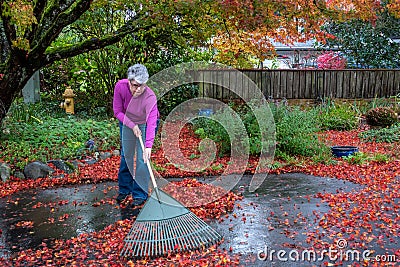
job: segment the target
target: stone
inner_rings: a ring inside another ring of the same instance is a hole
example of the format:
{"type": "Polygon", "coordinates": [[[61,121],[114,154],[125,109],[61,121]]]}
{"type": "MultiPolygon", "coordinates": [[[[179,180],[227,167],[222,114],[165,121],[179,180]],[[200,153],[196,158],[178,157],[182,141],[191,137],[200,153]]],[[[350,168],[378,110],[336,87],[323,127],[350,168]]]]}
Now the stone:
{"type": "Polygon", "coordinates": [[[53,173],[55,170],[49,167],[49,166],[42,162],[38,161],[33,161],[35,162],[28,163],[25,167],[23,172],[26,178],[31,179],[44,178],[53,173]]]}
{"type": "Polygon", "coordinates": [[[110,152],[100,152],[100,155],[99,156],[101,160],[104,160],[111,157],[112,156],[110,152]]]}
{"type": "Polygon", "coordinates": [[[71,163],[74,167],[75,169],[79,169],[77,168],[84,166],[85,164],[78,160],[72,160],[71,163]]]}
{"type": "Polygon", "coordinates": [[[96,163],[97,162],[96,158],[88,158],[84,160],[85,164],[91,165],[96,163]]]}
{"type": "Polygon", "coordinates": [[[5,182],[10,179],[11,174],[11,170],[10,166],[6,163],[2,163],[4,162],[0,163],[0,175],[3,182],[5,182]]]}
{"type": "Polygon", "coordinates": [[[15,171],[13,175],[15,178],[24,179],[25,179],[25,174],[24,176],[23,172],[19,171],[15,171]]]}
{"type": "Polygon", "coordinates": [[[64,172],[69,174],[74,172],[74,166],[73,164],[69,164],[64,161],[60,159],[61,160],[50,160],[46,163],[51,163],[58,169],[62,170],[64,172]]]}

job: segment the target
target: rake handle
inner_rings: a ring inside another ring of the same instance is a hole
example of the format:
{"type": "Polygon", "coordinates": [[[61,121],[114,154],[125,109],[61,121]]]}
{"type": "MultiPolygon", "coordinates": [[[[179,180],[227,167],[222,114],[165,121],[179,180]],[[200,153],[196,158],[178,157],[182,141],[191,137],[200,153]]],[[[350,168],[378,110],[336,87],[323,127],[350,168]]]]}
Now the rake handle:
{"type": "MultiPolygon", "coordinates": [[[[156,192],[158,200],[160,201],[159,192],[158,193],[158,188],[157,184],[155,180],[154,174],[151,167],[150,160],[151,159],[147,159],[146,164],[153,184],[153,186],[156,192]]],[[[142,150],[142,154],[145,153],[145,148],[143,142],[142,137],[137,138],[139,139],[142,150]]]]}

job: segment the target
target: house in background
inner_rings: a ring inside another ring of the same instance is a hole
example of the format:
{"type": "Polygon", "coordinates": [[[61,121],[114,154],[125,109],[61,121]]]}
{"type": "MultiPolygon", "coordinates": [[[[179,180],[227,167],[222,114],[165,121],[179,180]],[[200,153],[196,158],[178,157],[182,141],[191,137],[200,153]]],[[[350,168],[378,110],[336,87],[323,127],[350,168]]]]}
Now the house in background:
{"type": "Polygon", "coordinates": [[[316,58],[321,54],[322,50],[316,46],[316,42],[313,40],[311,40],[303,43],[297,42],[292,45],[286,45],[282,43],[277,42],[273,42],[277,54],[277,58],[270,60],[265,60],[262,64],[262,68],[275,69],[296,69],[313,68],[317,68],[316,58]]]}
{"type": "MultiPolygon", "coordinates": [[[[298,69],[313,68],[317,68],[317,58],[325,51],[319,47],[315,40],[311,40],[303,43],[297,42],[292,45],[287,45],[277,42],[273,42],[277,54],[277,58],[270,60],[265,60],[262,64],[262,68],[275,69],[298,69]]],[[[390,38],[392,42],[400,44],[400,36],[393,36],[390,38]]],[[[354,68],[360,68],[360,66],[349,65],[349,67],[354,68]]],[[[338,47],[333,49],[330,49],[330,51],[339,51],[338,47]]]]}

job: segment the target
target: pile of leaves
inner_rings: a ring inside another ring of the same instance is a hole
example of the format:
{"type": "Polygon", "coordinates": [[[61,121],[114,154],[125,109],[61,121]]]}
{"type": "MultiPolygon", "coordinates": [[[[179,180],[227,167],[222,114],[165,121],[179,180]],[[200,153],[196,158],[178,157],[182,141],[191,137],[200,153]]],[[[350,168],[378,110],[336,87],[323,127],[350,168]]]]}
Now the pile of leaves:
{"type": "Polygon", "coordinates": [[[242,197],[231,192],[225,189],[208,184],[201,183],[195,179],[184,179],[183,181],[170,183],[162,189],[174,198],[181,202],[185,207],[191,207],[192,212],[197,216],[201,218],[206,218],[223,219],[222,215],[224,215],[233,210],[235,202],[241,199],[242,197]]]}

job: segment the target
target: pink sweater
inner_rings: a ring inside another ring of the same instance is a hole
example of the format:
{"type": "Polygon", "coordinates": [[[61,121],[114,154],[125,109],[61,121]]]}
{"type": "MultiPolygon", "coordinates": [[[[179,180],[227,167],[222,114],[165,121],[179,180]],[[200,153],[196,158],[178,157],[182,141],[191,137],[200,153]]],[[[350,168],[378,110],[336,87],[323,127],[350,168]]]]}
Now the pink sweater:
{"type": "Polygon", "coordinates": [[[157,105],[157,99],[155,93],[150,88],[146,86],[144,92],[136,98],[133,98],[129,86],[129,79],[122,79],[116,83],[114,90],[113,109],[115,117],[126,126],[132,129],[137,124],[142,124],[147,123],[146,132],[146,138],[145,147],[151,148],[153,144],[155,136],[155,129],[157,125],[157,120],[159,116],[157,105]]]}

